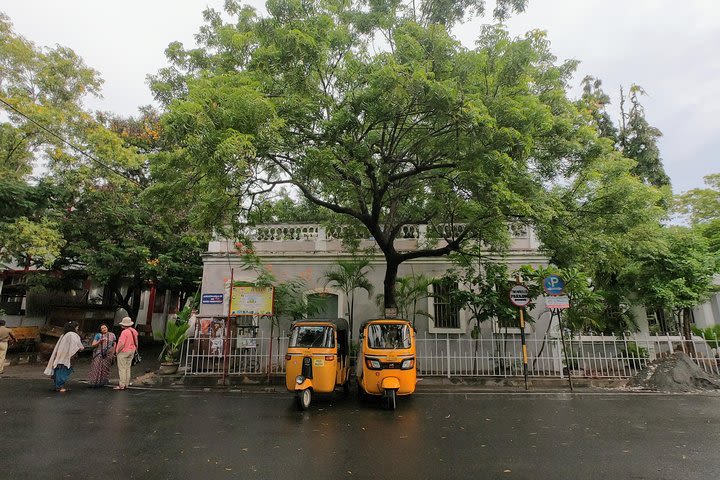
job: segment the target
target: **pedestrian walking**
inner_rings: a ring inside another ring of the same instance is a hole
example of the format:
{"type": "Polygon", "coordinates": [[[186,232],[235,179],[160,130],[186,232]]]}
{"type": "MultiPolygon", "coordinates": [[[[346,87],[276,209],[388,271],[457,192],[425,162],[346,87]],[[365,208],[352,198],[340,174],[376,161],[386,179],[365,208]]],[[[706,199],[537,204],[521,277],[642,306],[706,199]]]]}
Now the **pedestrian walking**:
{"type": "Polygon", "coordinates": [[[8,349],[9,341],[17,341],[12,332],[12,330],[5,326],[7,321],[3,320],[0,320],[0,374],[4,374],[4,367],[6,358],[6,354],[8,349]]]}
{"type": "Polygon", "coordinates": [[[114,333],[110,332],[107,325],[103,324],[100,327],[100,332],[96,334],[91,344],[94,349],[88,377],[89,387],[101,387],[108,384],[111,366],[115,358],[115,351],[116,337],[114,333]]]}
{"type": "Polygon", "coordinates": [[[67,323],[61,336],[56,344],[44,373],[50,376],[54,380],[55,390],[62,393],[69,390],[64,386],[69,379],[74,370],[72,366],[73,359],[78,353],[84,349],[80,336],[77,332],[78,328],[78,323],[73,321],[67,323]]]}
{"type": "Polygon", "coordinates": [[[133,327],[133,320],[129,317],[124,317],[120,323],[122,331],[117,342],[115,350],[117,358],[117,362],[119,375],[119,385],[113,388],[116,390],[124,390],[129,386],[131,378],[131,369],[133,357],[138,349],[138,333],[133,327]]]}

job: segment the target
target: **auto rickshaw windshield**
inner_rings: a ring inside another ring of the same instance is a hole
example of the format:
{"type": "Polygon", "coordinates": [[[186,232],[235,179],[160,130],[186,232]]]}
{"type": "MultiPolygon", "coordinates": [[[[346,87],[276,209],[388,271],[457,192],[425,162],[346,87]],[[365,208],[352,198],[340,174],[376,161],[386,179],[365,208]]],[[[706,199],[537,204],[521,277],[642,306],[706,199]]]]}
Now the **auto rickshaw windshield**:
{"type": "Polygon", "coordinates": [[[292,331],[289,346],[303,348],[335,348],[334,331],[332,327],[328,326],[296,326],[292,331]]]}
{"type": "Polygon", "coordinates": [[[368,326],[368,344],[369,348],[378,349],[395,349],[402,348],[406,349],[411,347],[411,340],[410,327],[406,324],[372,324],[368,326]]]}

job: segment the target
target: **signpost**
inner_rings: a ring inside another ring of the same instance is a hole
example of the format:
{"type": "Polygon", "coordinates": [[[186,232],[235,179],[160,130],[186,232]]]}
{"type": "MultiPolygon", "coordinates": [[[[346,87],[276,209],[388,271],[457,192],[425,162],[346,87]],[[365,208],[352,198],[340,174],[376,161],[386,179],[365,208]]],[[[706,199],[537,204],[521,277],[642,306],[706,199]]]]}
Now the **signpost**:
{"type": "Polygon", "coordinates": [[[530,303],[529,292],[528,288],[520,283],[511,288],[510,293],[510,302],[517,307],[518,307],[520,320],[521,338],[523,357],[523,366],[525,386],[525,390],[528,390],[528,359],[525,332],[525,325],[523,312],[523,308],[530,303]]]}
{"type": "Polygon", "coordinates": [[[570,307],[568,296],[562,295],[565,287],[565,283],[563,279],[557,275],[549,275],[543,279],[543,287],[545,291],[549,296],[545,299],[547,308],[551,311],[551,323],[554,316],[557,316],[560,330],[566,367],[568,367],[568,381],[572,392],[574,390],[569,366],[570,365],[564,335],[564,331],[561,320],[561,311],[570,307]]]}

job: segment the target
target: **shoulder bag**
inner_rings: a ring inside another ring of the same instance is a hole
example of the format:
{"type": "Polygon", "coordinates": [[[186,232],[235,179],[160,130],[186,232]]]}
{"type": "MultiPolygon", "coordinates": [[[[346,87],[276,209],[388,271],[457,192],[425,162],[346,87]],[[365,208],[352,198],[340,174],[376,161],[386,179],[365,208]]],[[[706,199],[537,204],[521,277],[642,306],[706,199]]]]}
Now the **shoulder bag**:
{"type": "Polygon", "coordinates": [[[141,362],[142,360],[138,347],[137,338],[135,335],[131,333],[132,337],[133,335],[133,340],[135,344],[136,349],[132,360],[132,365],[135,365],[141,362]]]}

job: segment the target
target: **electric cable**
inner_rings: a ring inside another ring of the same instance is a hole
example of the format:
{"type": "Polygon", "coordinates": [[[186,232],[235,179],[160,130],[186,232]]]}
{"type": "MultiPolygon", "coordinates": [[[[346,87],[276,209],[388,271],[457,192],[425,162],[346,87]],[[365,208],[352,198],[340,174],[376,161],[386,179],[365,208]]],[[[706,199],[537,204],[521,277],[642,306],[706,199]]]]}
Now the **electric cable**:
{"type": "Polygon", "coordinates": [[[0,102],[17,114],[31,122],[43,131],[59,140],[63,143],[82,155],[88,158],[93,162],[111,172],[137,185],[141,183],[115,169],[66,140],[56,133],[21,111],[13,105],[2,98],[0,98],[0,102]]]}

